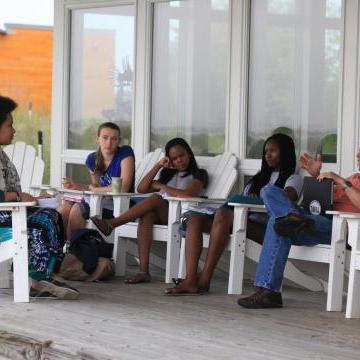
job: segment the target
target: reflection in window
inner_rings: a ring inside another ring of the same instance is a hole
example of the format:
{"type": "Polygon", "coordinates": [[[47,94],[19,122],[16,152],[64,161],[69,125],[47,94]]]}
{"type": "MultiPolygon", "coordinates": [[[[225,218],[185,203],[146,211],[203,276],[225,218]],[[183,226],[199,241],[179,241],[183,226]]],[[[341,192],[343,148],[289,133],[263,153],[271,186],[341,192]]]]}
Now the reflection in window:
{"type": "Polygon", "coordinates": [[[274,15],[266,12],[263,6],[270,3],[279,9],[290,1],[274,0],[266,2],[262,0],[252,0],[252,11],[250,45],[250,66],[247,153],[247,158],[260,158],[263,141],[274,132],[283,132],[292,135],[298,152],[307,151],[313,154],[322,150],[326,162],[336,162],[338,105],[339,95],[339,80],[343,19],[327,19],[328,11],[335,12],[342,8],[342,0],[317,0],[315,7],[313,0],[295,0],[295,14],[274,15]]]}
{"type": "Polygon", "coordinates": [[[131,132],[131,127],[133,96],[134,33],[134,6],[125,6],[78,10],[72,11],[71,56],[70,83],[70,115],[68,135],[68,147],[72,149],[92,149],[96,147],[94,140],[98,126],[101,122],[110,121],[115,122],[121,127],[123,143],[129,143],[131,132]]]}
{"type": "Polygon", "coordinates": [[[326,3],[326,17],[331,18],[341,18],[342,14],[342,0],[327,0],[326,3]]]}
{"type": "Polygon", "coordinates": [[[271,14],[294,14],[295,12],[295,6],[296,0],[268,0],[267,3],[268,8],[268,12],[271,14]]]}
{"type": "Polygon", "coordinates": [[[152,90],[151,135],[151,149],[163,146],[171,138],[177,136],[183,137],[188,140],[197,155],[217,154],[224,151],[227,92],[229,41],[229,0],[186,0],[179,2],[167,2],[154,4],[153,55],[152,90]],[[174,7],[175,3],[180,6],[174,7]]]}

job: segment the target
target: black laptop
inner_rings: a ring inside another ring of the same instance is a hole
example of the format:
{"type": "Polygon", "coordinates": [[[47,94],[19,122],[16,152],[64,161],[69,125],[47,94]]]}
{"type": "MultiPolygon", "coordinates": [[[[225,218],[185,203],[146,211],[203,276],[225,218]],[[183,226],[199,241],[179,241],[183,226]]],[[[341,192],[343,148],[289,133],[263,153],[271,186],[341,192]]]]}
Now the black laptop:
{"type": "Polygon", "coordinates": [[[334,183],[332,179],[326,179],[319,181],[314,177],[304,177],[303,190],[303,196],[302,207],[307,210],[308,210],[310,214],[317,215],[326,215],[326,211],[332,210],[333,204],[333,189],[334,183]]]}

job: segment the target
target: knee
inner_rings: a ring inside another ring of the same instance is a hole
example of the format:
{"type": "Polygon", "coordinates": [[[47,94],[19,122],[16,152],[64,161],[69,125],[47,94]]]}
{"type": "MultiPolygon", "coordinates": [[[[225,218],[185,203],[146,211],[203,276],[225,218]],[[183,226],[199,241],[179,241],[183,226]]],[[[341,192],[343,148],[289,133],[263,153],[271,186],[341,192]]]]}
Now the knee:
{"type": "Polygon", "coordinates": [[[272,184],[266,184],[260,191],[260,195],[261,199],[265,202],[267,201],[267,199],[271,198],[280,191],[283,191],[280,188],[272,184]]]}
{"type": "Polygon", "coordinates": [[[214,220],[213,227],[228,227],[232,224],[233,218],[233,211],[229,209],[221,208],[216,212],[214,220]]]}
{"type": "Polygon", "coordinates": [[[70,210],[69,217],[71,219],[79,219],[79,217],[83,218],[82,213],[80,207],[78,204],[74,204],[71,208],[70,210]]]}
{"type": "Polygon", "coordinates": [[[156,214],[154,212],[150,212],[146,214],[139,219],[139,224],[140,226],[153,225],[155,223],[156,219],[156,214]]]}

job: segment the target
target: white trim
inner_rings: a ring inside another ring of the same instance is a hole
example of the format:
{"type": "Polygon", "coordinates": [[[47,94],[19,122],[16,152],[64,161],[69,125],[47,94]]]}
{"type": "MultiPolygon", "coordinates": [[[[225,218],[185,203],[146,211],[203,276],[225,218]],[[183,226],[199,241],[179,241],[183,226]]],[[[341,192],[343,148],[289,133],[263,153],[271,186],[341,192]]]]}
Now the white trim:
{"type": "Polygon", "coordinates": [[[345,22],[344,41],[342,87],[342,112],[340,122],[341,126],[338,130],[338,147],[340,151],[339,157],[340,161],[340,173],[345,176],[357,171],[355,159],[355,155],[359,144],[359,88],[360,84],[359,77],[359,15],[359,4],[358,0],[347,0],[345,3],[345,22]]]}

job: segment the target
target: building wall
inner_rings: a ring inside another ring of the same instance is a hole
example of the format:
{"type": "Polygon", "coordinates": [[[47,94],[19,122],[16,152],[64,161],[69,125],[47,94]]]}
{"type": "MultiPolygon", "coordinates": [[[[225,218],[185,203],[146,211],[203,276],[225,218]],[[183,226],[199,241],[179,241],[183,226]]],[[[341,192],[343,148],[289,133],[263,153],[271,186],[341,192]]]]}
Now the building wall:
{"type": "Polygon", "coordinates": [[[32,111],[46,115],[50,115],[51,105],[52,63],[52,57],[53,35],[52,29],[44,28],[36,28],[16,26],[9,26],[8,32],[0,34],[0,93],[13,98],[19,103],[20,110],[28,110],[30,101],[32,104],[32,111]]]}

